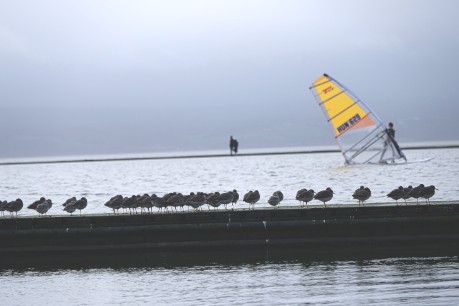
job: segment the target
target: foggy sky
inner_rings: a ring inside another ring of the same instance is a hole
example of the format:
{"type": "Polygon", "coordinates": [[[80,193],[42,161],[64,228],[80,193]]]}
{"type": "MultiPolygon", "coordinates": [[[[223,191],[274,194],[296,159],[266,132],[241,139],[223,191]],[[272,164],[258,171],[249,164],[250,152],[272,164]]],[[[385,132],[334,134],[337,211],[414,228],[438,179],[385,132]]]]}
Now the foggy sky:
{"type": "Polygon", "coordinates": [[[246,148],[328,145],[335,143],[322,114],[308,88],[319,75],[326,72],[350,88],[386,122],[393,121],[400,143],[442,140],[459,140],[459,108],[456,97],[459,66],[459,22],[457,16],[459,1],[117,1],[33,1],[1,0],[0,8],[0,158],[9,157],[103,154],[227,149],[230,134],[238,139],[242,151],[246,148]]]}

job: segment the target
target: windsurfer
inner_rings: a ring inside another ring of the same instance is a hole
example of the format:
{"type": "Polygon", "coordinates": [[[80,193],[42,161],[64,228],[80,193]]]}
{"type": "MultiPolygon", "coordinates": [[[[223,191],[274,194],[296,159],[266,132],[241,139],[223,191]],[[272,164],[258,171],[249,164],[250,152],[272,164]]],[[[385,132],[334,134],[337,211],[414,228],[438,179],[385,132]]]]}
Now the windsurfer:
{"type": "MultiPolygon", "coordinates": [[[[392,142],[397,152],[400,156],[400,157],[404,159],[406,163],[407,160],[405,156],[401,150],[396,140],[395,139],[395,131],[394,126],[392,122],[389,122],[388,126],[389,127],[385,130],[387,134],[387,138],[385,142],[385,147],[382,155],[380,156],[384,156],[384,152],[387,150],[387,146],[391,145],[390,144],[392,142]]],[[[394,162],[394,160],[391,161],[394,162]]]]}
{"type": "Polygon", "coordinates": [[[390,128],[381,121],[371,108],[367,105],[347,88],[329,75],[325,74],[315,80],[310,88],[311,91],[323,112],[344,157],[346,164],[386,163],[388,161],[397,161],[404,156],[400,148],[395,146],[393,123],[390,128]]]}

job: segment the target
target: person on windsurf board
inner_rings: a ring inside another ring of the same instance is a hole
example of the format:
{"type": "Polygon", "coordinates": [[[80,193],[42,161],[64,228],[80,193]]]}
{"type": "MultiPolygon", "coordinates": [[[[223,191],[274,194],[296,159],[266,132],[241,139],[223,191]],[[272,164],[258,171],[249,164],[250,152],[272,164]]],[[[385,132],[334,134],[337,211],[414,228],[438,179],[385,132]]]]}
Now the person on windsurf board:
{"type": "MultiPolygon", "coordinates": [[[[385,130],[387,134],[386,146],[385,147],[383,152],[381,156],[384,156],[384,153],[391,142],[393,143],[395,149],[400,156],[402,158],[407,162],[406,156],[404,154],[401,150],[396,140],[395,139],[395,131],[394,126],[392,122],[389,122],[388,124],[388,128],[385,130]]],[[[394,163],[394,160],[391,161],[394,163]]]]}

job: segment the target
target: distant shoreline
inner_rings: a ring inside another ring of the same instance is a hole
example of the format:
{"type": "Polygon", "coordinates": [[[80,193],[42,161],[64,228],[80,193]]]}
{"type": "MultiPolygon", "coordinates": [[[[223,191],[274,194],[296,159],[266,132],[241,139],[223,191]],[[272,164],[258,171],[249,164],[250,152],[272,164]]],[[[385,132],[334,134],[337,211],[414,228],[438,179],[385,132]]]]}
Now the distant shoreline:
{"type": "MultiPolygon", "coordinates": [[[[98,162],[123,161],[150,160],[180,159],[203,158],[208,158],[229,157],[229,154],[219,153],[221,154],[198,154],[180,155],[166,156],[134,157],[124,157],[102,158],[91,158],[52,160],[26,161],[22,161],[0,162],[0,166],[15,165],[47,164],[68,163],[98,162]]],[[[264,152],[242,153],[232,156],[235,157],[259,156],[280,155],[307,154],[334,153],[340,153],[340,150],[336,149],[313,149],[309,150],[288,151],[274,152],[264,152]]],[[[454,144],[450,145],[423,145],[402,147],[403,150],[441,149],[454,149],[459,148],[459,144],[454,144]]]]}

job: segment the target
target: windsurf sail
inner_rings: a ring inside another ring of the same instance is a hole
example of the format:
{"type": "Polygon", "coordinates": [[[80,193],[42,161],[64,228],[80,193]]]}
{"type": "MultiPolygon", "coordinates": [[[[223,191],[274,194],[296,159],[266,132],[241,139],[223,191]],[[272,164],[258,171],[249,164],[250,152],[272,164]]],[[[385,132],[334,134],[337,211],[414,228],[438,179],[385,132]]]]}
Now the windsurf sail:
{"type": "Polygon", "coordinates": [[[361,100],[347,88],[329,75],[324,74],[314,81],[310,89],[323,112],[344,157],[346,164],[384,163],[401,161],[402,158],[406,163],[406,157],[393,137],[387,131],[385,125],[374,112],[361,100]]]}

